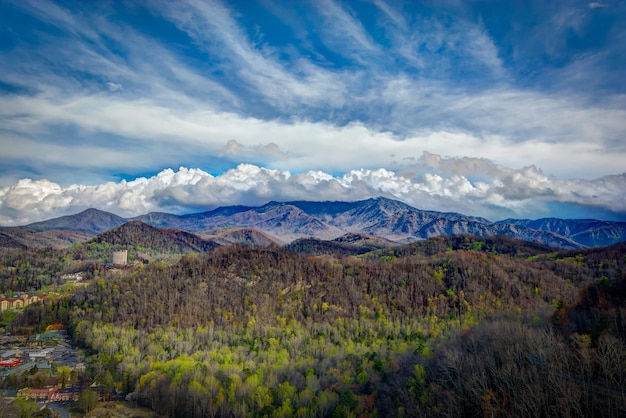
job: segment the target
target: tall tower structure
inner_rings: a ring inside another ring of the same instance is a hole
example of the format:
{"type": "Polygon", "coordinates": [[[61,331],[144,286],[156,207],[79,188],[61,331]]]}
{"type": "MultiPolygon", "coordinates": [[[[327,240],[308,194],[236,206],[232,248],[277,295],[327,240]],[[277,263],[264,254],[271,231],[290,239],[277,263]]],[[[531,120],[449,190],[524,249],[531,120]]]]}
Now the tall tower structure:
{"type": "Polygon", "coordinates": [[[118,265],[122,266],[127,265],[127,250],[122,250],[118,251],[114,251],[113,253],[112,260],[112,264],[114,265],[118,265]]]}

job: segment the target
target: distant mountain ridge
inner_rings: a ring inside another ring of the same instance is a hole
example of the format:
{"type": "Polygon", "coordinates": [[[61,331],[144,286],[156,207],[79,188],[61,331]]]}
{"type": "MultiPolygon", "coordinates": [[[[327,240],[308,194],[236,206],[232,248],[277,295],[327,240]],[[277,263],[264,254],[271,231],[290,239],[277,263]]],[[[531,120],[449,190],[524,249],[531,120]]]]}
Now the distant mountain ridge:
{"type": "Polygon", "coordinates": [[[545,218],[534,220],[524,220],[510,219],[498,222],[524,226],[539,231],[549,231],[569,238],[587,247],[605,246],[608,241],[615,243],[624,241],[626,236],[626,222],[614,222],[589,219],[582,219],[566,220],[555,218],[545,218]]]}
{"type": "Polygon", "coordinates": [[[50,230],[77,230],[98,233],[121,225],[128,220],[108,212],[92,208],[90,208],[74,215],[69,215],[40,222],[33,223],[25,226],[24,229],[34,232],[40,232],[50,230]]]}
{"type": "MultiPolygon", "coordinates": [[[[615,222],[591,220],[569,220],[552,218],[533,220],[510,219],[494,222],[478,217],[452,213],[420,210],[402,202],[380,197],[354,202],[316,202],[310,201],[270,202],[260,207],[236,206],[221,207],[210,211],[183,215],[155,212],[127,219],[101,210],[89,209],[80,213],[26,225],[20,229],[37,233],[49,230],[86,231],[94,235],[122,225],[130,221],[138,221],[160,228],[171,228],[199,234],[206,238],[224,235],[221,243],[246,242],[260,244],[264,242],[288,243],[301,238],[332,240],[351,233],[378,237],[397,243],[406,243],[441,235],[470,235],[484,237],[499,235],[543,244],[557,248],[572,249],[612,245],[626,240],[626,222],[615,222]],[[249,232],[233,232],[243,228],[249,232]]],[[[19,241],[19,237],[11,235],[11,239],[19,241]]]]}

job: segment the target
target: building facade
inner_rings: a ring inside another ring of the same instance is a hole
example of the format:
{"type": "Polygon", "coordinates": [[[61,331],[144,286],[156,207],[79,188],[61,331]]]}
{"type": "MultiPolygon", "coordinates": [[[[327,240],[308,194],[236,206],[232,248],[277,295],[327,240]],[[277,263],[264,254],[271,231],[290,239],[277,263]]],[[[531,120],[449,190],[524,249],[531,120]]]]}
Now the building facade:
{"type": "Polygon", "coordinates": [[[23,308],[31,304],[39,302],[46,298],[46,295],[23,295],[19,297],[9,298],[4,298],[0,299],[0,311],[19,309],[23,308]]]}
{"type": "Polygon", "coordinates": [[[122,266],[127,265],[127,258],[128,254],[127,250],[119,250],[121,251],[117,251],[113,252],[112,260],[112,264],[122,266]]]}

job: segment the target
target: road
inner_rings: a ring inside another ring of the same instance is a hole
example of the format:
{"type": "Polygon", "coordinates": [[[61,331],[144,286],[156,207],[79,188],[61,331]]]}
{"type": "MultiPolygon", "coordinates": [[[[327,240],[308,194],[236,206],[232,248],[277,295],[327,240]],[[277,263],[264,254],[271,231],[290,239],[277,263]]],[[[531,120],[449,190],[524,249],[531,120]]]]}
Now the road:
{"type": "Polygon", "coordinates": [[[46,405],[53,411],[56,412],[60,415],[60,418],[70,418],[70,415],[67,409],[64,408],[62,404],[53,402],[51,402],[46,405]]]}

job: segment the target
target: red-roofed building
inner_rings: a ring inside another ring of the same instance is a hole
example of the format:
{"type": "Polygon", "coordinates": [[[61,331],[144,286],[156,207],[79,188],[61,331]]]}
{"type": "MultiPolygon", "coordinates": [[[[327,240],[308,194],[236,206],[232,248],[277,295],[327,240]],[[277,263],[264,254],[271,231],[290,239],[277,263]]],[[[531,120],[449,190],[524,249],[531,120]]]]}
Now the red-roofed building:
{"type": "Polygon", "coordinates": [[[78,401],[81,393],[81,388],[65,388],[63,389],[59,389],[52,393],[49,400],[53,402],[70,401],[78,401]]]}
{"type": "Polygon", "coordinates": [[[23,399],[29,399],[46,401],[50,399],[55,392],[57,391],[57,387],[52,387],[48,388],[42,389],[27,388],[19,389],[17,397],[23,399]]]}
{"type": "Polygon", "coordinates": [[[52,387],[43,389],[24,388],[19,390],[16,397],[23,399],[31,399],[41,401],[49,401],[53,402],[64,401],[76,401],[79,399],[81,392],[81,388],[68,388],[60,389],[57,387],[52,387]]]}
{"type": "Polygon", "coordinates": [[[10,310],[15,309],[20,309],[25,307],[31,304],[43,301],[48,295],[22,295],[21,297],[13,298],[4,298],[0,299],[0,311],[10,310]]]}
{"type": "Polygon", "coordinates": [[[14,367],[20,364],[21,364],[21,360],[15,358],[11,358],[9,359],[0,361],[0,367],[14,367]]]}

